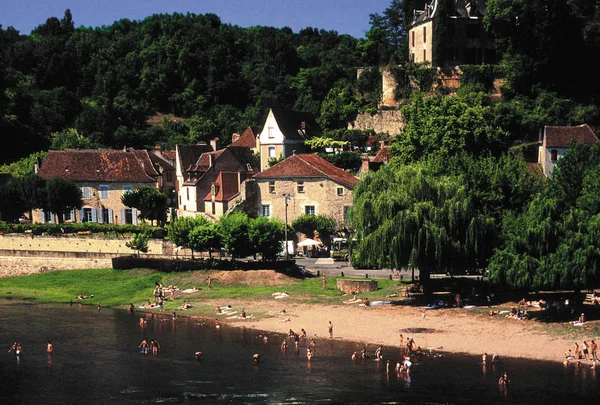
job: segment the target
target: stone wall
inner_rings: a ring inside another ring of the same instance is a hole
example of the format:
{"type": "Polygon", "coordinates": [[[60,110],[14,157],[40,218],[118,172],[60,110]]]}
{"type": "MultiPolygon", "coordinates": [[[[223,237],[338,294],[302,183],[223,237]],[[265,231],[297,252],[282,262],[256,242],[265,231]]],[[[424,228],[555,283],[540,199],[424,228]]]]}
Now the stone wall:
{"type": "MultiPolygon", "coordinates": [[[[35,237],[15,234],[0,236],[0,250],[19,251],[34,251],[98,253],[121,254],[131,254],[134,252],[125,245],[131,238],[105,239],[97,239],[89,237],[83,237],[70,235],[66,237],[36,236],[35,237]]],[[[150,239],[148,243],[149,247],[148,255],[163,255],[163,241],[150,239]]]]}
{"type": "Polygon", "coordinates": [[[373,130],[377,133],[387,133],[390,135],[394,135],[400,132],[403,128],[404,124],[401,111],[397,110],[380,110],[374,115],[367,113],[359,113],[354,122],[349,124],[348,129],[367,130],[373,130]]]}
{"type": "Polygon", "coordinates": [[[363,280],[351,279],[337,279],[337,288],[347,294],[358,294],[367,292],[376,291],[378,287],[377,281],[369,279],[368,280],[362,279],[363,280]]]}

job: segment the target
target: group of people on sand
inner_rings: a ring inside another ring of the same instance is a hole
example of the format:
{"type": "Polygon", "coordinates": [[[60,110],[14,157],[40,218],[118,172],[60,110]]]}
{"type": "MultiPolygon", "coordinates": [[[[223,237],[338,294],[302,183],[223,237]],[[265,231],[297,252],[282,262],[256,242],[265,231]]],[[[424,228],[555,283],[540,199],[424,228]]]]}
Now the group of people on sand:
{"type": "Polygon", "coordinates": [[[565,354],[565,359],[563,363],[565,366],[568,365],[569,361],[576,361],[577,366],[580,366],[582,360],[592,360],[592,368],[595,368],[596,362],[598,360],[597,355],[597,348],[598,346],[595,340],[591,340],[589,345],[587,341],[583,341],[581,347],[576,341],[574,350],[569,349],[565,354]]]}

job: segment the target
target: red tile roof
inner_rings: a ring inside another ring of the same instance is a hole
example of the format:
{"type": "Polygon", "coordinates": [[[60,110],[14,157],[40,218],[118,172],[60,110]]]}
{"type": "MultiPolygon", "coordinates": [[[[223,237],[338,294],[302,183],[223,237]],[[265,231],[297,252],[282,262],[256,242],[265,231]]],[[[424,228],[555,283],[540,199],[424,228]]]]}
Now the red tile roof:
{"type": "Polygon", "coordinates": [[[284,178],[289,177],[326,177],[340,184],[352,189],[359,180],[355,177],[328,162],[316,154],[297,154],[291,156],[272,167],[262,172],[255,175],[254,178],[260,179],[284,178]]]}
{"type": "MultiPolygon", "coordinates": [[[[239,177],[238,172],[221,172],[218,177],[216,181],[213,183],[215,187],[215,201],[221,202],[225,202],[230,200],[239,193],[239,177]]],[[[204,201],[212,201],[212,190],[204,197],[204,201]]]]}
{"type": "Polygon", "coordinates": [[[572,139],[576,142],[591,146],[592,145],[599,142],[598,138],[587,124],[576,126],[546,126],[544,130],[545,143],[548,148],[554,147],[555,148],[568,148],[572,139]]]}
{"type": "Polygon", "coordinates": [[[136,156],[138,160],[142,165],[146,173],[150,176],[159,176],[159,174],[156,170],[152,162],[147,150],[131,150],[136,156]]]}
{"type": "Polygon", "coordinates": [[[390,149],[388,146],[384,146],[378,151],[377,155],[373,158],[373,162],[380,163],[386,162],[386,163],[390,161],[392,156],[391,155],[390,149]]]}
{"type": "Polygon", "coordinates": [[[137,155],[143,156],[143,154],[116,150],[66,150],[59,151],[49,151],[42,164],[39,171],[40,176],[47,179],[54,177],[59,177],[78,182],[86,181],[93,182],[121,182],[144,183],[154,183],[155,179],[150,176],[157,172],[149,161],[144,164],[145,157],[141,162],[137,155]],[[145,167],[151,172],[146,172],[145,167]]]}
{"type": "Polygon", "coordinates": [[[230,147],[246,147],[251,149],[256,148],[256,135],[258,131],[254,127],[249,126],[240,136],[236,141],[231,143],[230,147]]]}
{"type": "Polygon", "coordinates": [[[215,164],[216,160],[220,157],[224,150],[224,149],[216,151],[203,153],[199,158],[197,162],[187,169],[188,171],[197,172],[204,172],[208,170],[211,166],[215,164]]]}

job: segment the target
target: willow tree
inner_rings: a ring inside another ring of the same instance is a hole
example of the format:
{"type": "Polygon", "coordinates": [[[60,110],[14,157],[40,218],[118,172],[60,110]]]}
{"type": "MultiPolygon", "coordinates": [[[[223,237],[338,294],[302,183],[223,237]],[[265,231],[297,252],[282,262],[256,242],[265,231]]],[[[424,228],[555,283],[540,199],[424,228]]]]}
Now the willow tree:
{"type": "Polygon", "coordinates": [[[359,266],[389,267],[394,268],[419,267],[421,281],[427,295],[429,291],[428,286],[431,272],[451,272],[484,266],[491,253],[488,242],[494,238],[495,222],[491,217],[483,216],[477,213],[469,196],[463,178],[456,176],[439,176],[422,164],[398,167],[392,163],[365,178],[354,191],[354,200],[351,218],[356,229],[359,242],[353,256],[353,262],[359,266]]]}

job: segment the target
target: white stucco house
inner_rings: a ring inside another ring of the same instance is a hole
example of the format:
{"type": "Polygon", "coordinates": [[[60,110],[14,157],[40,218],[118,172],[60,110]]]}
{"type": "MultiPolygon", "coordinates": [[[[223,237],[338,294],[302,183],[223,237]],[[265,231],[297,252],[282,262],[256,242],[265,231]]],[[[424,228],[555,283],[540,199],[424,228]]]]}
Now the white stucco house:
{"type": "Polygon", "coordinates": [[[542,168],[543,173],[547,178],[551,175],[557,162],[567,151],[571,142],[573,141],[591,146],[599,142],[599,140],[587,123],[577,126],[544,126],[543,138],[540,141],[538,161],[542,168]]]}
{"type": "Polygon", "coordinates": [[[315,120],[310,114],[302,112],[297,112],[275,109],[271,109],[268,114],[261,132],[258,136],[258,145],[260,156],[260,171],[268,169],[268,164],[270,159],[277,159],[290,157],[295,152],[300,153],[305,151],[304,141],[314,136],[320,136],[321,132],[319,127],[315,120]]]}

